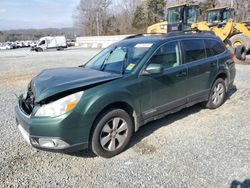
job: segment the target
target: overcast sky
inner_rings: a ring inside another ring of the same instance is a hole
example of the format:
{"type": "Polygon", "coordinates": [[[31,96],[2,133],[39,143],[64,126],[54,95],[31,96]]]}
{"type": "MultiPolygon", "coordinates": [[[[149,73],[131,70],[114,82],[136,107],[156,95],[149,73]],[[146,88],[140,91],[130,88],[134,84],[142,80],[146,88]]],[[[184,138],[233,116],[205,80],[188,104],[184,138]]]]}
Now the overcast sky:
{"type": "Polygon", "coordinates": [[[18,29],[37,28],[46,28],[51,27],[53,28],[72,27],[74,22],[72,16],[80,0],[0,0],[0,30],[18,29]]]}

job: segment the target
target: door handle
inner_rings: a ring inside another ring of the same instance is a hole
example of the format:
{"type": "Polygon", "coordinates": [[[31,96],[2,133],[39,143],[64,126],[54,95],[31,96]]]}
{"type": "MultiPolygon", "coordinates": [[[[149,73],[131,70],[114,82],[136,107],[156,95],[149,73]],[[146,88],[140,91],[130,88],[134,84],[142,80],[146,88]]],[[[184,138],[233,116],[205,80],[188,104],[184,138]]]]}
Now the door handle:
{"type": "Polygon", "coordinates": [[[187,72],[186,71],[182,71],[180,72],[175,76],[178,77],[183,77],[187,76],[187,72]]]}

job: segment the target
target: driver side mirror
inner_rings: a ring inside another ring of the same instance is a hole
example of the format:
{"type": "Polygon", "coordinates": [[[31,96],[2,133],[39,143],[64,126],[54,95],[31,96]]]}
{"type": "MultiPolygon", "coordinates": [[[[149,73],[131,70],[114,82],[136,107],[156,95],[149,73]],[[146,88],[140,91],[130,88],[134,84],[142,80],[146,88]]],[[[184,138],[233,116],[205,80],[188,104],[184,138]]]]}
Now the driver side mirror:
{"type": "Polygon", "coordinates": [[[164,69],[162,65],[160,64],[149,64],[143,72],[143,75],[153,75],[162,74],[164,69]]]}

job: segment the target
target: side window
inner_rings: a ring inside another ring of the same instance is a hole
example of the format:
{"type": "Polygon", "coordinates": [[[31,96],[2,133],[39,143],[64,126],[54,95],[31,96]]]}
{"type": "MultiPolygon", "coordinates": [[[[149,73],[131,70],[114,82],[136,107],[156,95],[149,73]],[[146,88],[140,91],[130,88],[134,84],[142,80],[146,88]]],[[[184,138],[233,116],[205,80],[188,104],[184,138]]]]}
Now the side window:
{"type": "Polygon", "coordinates": [[[186,63],[202,59],[206,58],[206,56],[204,42],[202,39],[193,39],[189,40],[184,40],[182,41],[183,47],[184,52],[185,56],[186,63]]]}
{"type": "Polygon", "coordinates": [[[214,56],[215,55],[214,51],[212,47],[214,45],[210,45],[214,42],[213,41],[212,39],[211,41],[205,40],[205,48],[207,56],[208,57],[214,56]]]}
{"type": "Polygon", "coordinates": [[[208,58],[210,56],[217,55],[224,52],[225,50],[225,46],[223,44],[216,40],[205,40],[205,42],[207,54],[208,58]]]}
{"type": "Polygon", "coordinates": [[[181,64],[180,55],[180,51],[179,46],[177,41],[175,42],[169,42],[165,44],[157,50],[155,54],[152,57],[149,62],[150,64],[154,63],[155,64],[162,64],[165,69],[173,67],[175,67],[181,64]]]}

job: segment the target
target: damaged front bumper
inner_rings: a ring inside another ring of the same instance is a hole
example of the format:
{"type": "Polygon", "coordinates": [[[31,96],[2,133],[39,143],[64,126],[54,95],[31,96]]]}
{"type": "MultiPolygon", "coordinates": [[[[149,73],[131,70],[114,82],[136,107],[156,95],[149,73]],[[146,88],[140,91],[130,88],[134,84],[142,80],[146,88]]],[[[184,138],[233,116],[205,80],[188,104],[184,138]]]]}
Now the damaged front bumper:
{"type": "Polygon", "coordinates": [[[59,152],[66,153],[73,152],[81,150],[88,148],[88,142],[86,138],[84,141],[84,135],[80,136],[76,136],[81,132],[80,130],[74,126],[69,125],[65,126],[68,121],[67,116],[62,117],[49,121],[44,118],[38,119],[40,118],[31,118],[31,116],[28,116],[21,110],[19,104],[15,109],[16,119],[17,125],[19,130],[26,141],[34,147],[41,150],[59,152]],[[70,126],[73,128],[69,129],[69,127],[70,126]]]}

